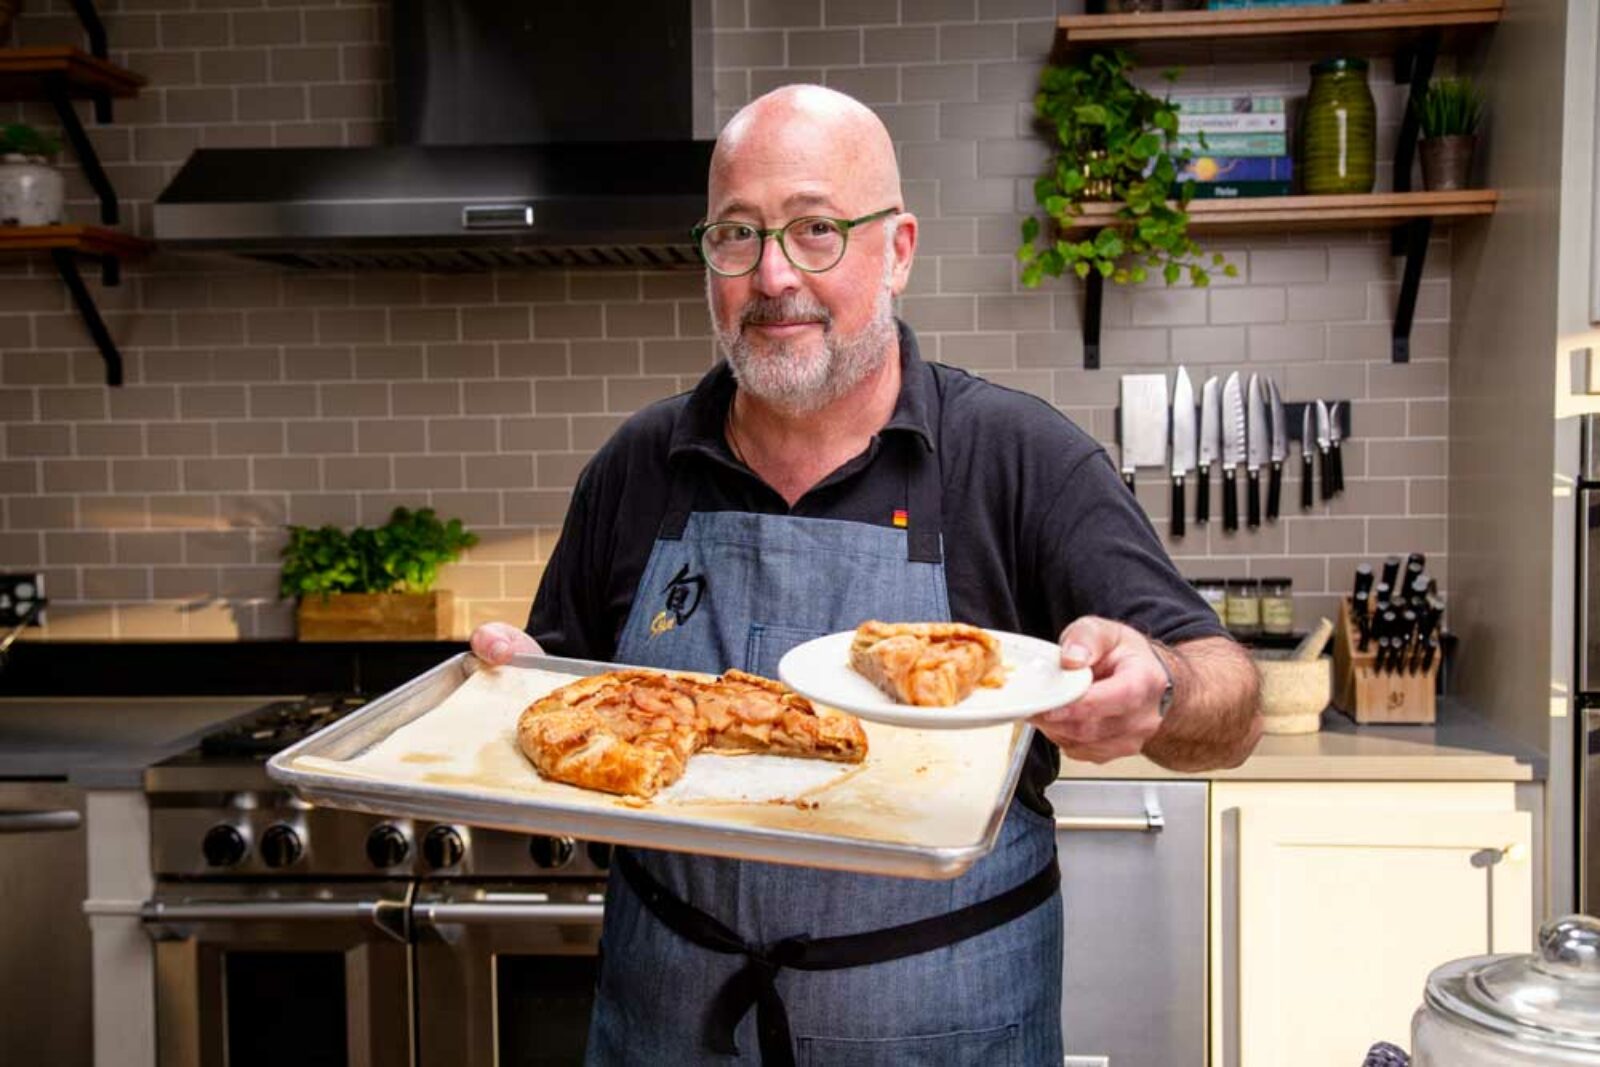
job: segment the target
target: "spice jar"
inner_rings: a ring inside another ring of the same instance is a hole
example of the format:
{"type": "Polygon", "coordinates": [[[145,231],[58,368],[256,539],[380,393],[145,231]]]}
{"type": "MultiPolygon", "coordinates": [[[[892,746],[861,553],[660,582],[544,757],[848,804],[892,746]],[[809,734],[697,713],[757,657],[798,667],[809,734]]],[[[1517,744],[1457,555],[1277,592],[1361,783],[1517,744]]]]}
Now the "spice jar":
{"type": "Polygon", "coordinates": [[[1227,582],[1226,599],[1226,624],[1233,633],[1240,636],[1253,636],[1261,631],[1261,604],[1258,584],[1255,579],[1232,579],[1227,582]]]}
{"type": "Polygon", "coordinates": [[[1191,583],[1201,597],[1216,613],[1219,620],[1225,625],[1227,624],[1226,601],[1226,585],[1221,579],[1197,579],[1191,583]]]}
{"type": "Polygon", "coordinates": [[[1367,63],[1362,59],[1335,58],[1313,64],[1311,84],[1304,111],[1302,145],[1302,185],[1307,194],[1343,194],[1371,192],[1375,181],[1376,121],[1374,101],[1367,82],[1367,63]]]}
{"type": "Polygon", "coordinates": [[[1285,577],[1268,577],[1261,579],[1260,592],[1260,620],[1262,632],[1269,634],[1290,634],[1293,629],[1292,579],[1285,577]]]}

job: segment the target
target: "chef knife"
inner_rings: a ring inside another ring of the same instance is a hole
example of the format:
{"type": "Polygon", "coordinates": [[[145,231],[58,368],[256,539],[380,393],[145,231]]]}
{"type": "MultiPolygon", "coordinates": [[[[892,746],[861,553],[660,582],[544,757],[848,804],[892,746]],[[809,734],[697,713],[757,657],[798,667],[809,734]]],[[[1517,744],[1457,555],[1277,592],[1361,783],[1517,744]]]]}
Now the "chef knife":
{"type": "Polygon", "coordinates": [[[1313,480],[1314,472],[1313,457],[1315,450],[1313,432],[1313,407],[1309,402],[1302,406],[1301,433],[1301,499],[1300,503],[1302,510],[1311,510],[1314,505],[1314,489],[1313,480]]]}
{"type": "Polygon", "coordinates": [[[1331,442],[1329,427],[1329,410],[1321,398],[1315,400],[1316,438],[1320,461],[1320,494],[1323,501],[1330,500],[1333,494],[1332,471],[1329,457],[1331,442]]]}
{"type": "Polygon", "coordinates": [[[1283,464],[1288,452],[1288,443],[1286,427],[1286,417],[1281,394],[1273,379],[1263,379],[1267,392],[1270,438],[1270,456],[1271,466],[1265,518],[1275,523],[1279,518],[1283,464]]]}
{"type": "Polygon", "coordinates": [[[1167,383],[1164,373],[1139,375],[1124,375],[1121,379],[1121,470],[1124,481],[1131,493],[1135,488],[1135,473],[1138,467],[1164,467],[1167,463],[1167,440],[1168,418],[1167,383]]]}
{"type": "Polygon", "coordinates": [[[1369,638],[1368,633],[1369,622],[1368,617],[1369,603],[1373,582],[1373,572],[1370,564],[1360,564],[1356,570],[1352,599],[1352,610],[1363,645],[1362,651],[1369,638]]]}
{"type": "Polygon", "coordinates": [[[1222,442],[1220,381],[1214,376],[1209,376],[1203,384],[1201,394],[1200,435],[1198,447],[1198,473],[1195,521],[1203,526],[1209,522],[1210,468],[1221,456],[1222,442]]]}
{"type": "Polygon", "coordinates": [[[1251,374],[1248,380],[1247,413],[1247,522],[1251,530],[1261,525],[1260,471],[1263,463],[1267,461],[1270,450],[1270,436],[1268,424],[1266,387],[1257,374],[1251,374]]]}
{"type": "Polygon", "coordinates": [[[1238,465],[1246,459],[1246,423],[1245,400],[1239,375],[1236,371],[1229,374],[1222,389],[1223,479],[1222,493],[1225,531],[1232,532],[1238,530],[1238,504],[1236,492],[1236,474],[1238,465]]]}
{"type": "Polygon", "coordinates": [[[1185,368],[1180,365],[1173,385],[1171,468],[1172,480],[1170,532],[1174,538],[1184,537],[1186,504],[1185,481],[1187,474],[1195,469],[1197,455],[1196,414],[1192,382],[1185,368]]]}
{"type": "Polygon", "coordinates": [[[1342,494],[1344,487],[1342,464],[1342,432],[1339,419],[1339,410],[1342,402],[1336,401],[1330,407],[1330,450],[1329,457],[1333,471],[1332,475],[1333,491],[1335,495],[1342,494]]]}

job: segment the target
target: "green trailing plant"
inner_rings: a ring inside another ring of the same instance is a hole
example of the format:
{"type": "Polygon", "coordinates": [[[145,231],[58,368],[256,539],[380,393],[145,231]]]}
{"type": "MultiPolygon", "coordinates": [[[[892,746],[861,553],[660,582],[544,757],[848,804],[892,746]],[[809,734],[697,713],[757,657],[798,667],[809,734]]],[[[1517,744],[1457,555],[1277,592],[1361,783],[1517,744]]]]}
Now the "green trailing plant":
{"type": "Polygon", "coordinates": [[[466,530],[459,519],[441,521],[430,507],[414,511],[397,507],[386,524],[377,528],[357,527],[348,533],[333,525],[318,527],[288,526],[289,540],[284,548],[280,592],[283,597],[326,596],[336,593],[421,593],[429,591],[437,579],[439,567],[458,559],[462,551],[478,542],[478,536],[466,530]]]}
{"type": "Polygon", "coordinates": [[[49,158],[60,152],[61,146],[59,141],[27,124],[15,123],[0,127],[0,155],[16,154],[49,158]]]}
{"type": "Polygon", "coordinates": [[[1429,139],[1448,136],[1463,136],[1475,133],[1483,114],[1483,94],[1469,79],[1446,78],[1432,81],[1418,102],[1418,122],[1424,136],[1429,139]]]}
{"type": "MultiPolygon", "coordinates": [[[[1045,218],[1025,218],[1018,253],[1023,284],[1037,287],[1045,275],[1059,276],[1070,270],[1080,278],[1094,271],[1118,284],[1141,283],[1157,268],[1169,286],[1186,274],[1193,285],[1207,286],[1214,268],[1232,276],[1238,271],[1219,254],[1207,258],[1188,232],[1190,186],[1177,178],[1190,153],[1178,147],[1178,110],[1170,100],[1155,96],[1130,80],[1133,63],[1127,52],[1116,50],[1091,54],[1085,63],[1045,68],[1035,100],[1035,114],[1054,135],[1055,145],[1048,171],[1035,182],[1035,198],[1045,218]],[[1116,221],[1081,239],[1066,237],[1088,201],[1117,200],[1116,221]]],[[[1176,79],[1176,71],[1166,71],[1168,81],[1176,79]]]]}

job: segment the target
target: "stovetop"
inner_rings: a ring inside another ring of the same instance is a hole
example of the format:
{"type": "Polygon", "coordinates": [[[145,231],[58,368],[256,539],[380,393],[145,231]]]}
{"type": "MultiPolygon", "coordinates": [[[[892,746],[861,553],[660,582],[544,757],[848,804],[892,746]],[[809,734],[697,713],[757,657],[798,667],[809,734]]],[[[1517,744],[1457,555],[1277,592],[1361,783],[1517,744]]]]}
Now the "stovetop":
{"type": "Polygon", "coordinates": [[[201,757],[247,757],[262,760],[334,722],[364,704],[368,698],[354,694],[319,694],[307,697],[270,703],[248,718],[208,734],[201,739],[200,752],[201,757]]]}

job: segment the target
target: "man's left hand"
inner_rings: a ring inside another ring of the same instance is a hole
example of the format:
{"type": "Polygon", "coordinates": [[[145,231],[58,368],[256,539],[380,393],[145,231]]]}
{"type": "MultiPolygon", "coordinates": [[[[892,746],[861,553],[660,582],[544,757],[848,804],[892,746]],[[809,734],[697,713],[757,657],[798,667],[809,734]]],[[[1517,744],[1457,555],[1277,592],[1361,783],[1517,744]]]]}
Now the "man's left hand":
{"type": "Polygon", "coordinates": [[[1088,667],[1094,679],[1078,702],[1037,715],[1030,721],[1069,757],[1099,764],[1138,753],[1162,725],[1160,703],[1169,680],[1149,639],[1125,624],[1089,615],[1073,621],[1060,636],[1062,667],[1069,669],[1088,667]]]}

